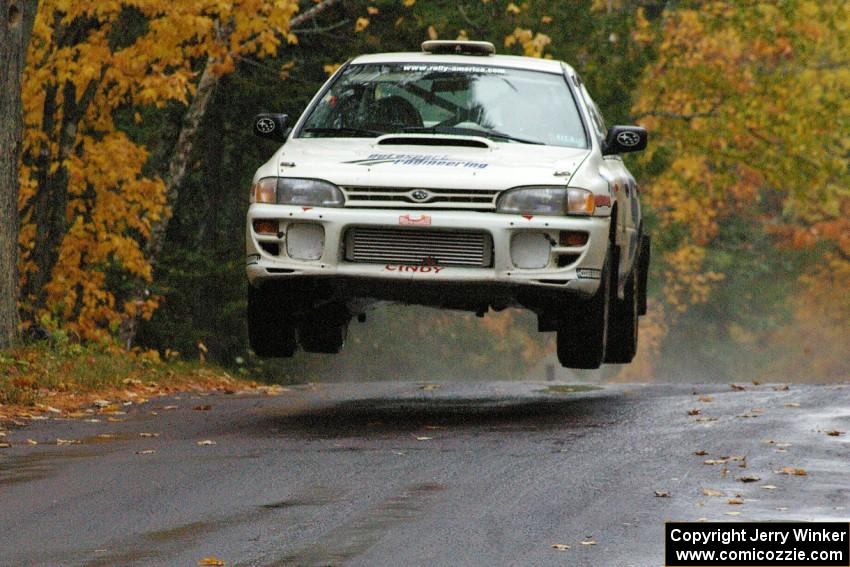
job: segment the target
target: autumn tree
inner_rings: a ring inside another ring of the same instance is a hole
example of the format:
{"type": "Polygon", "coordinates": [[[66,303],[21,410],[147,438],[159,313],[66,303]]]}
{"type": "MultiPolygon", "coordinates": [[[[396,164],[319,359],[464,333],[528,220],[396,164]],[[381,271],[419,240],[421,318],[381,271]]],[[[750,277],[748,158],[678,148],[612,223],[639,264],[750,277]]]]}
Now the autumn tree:
{"type": "Polygon", "coordinates": [[[129,317],[148,316],[157,305],[156,297],[129,298],[134,280],[152,281],[151,259],[163,225],[170,213],[169,200],[184,163],[172,163],[164,177],[145,170],[149,152],[123,132],[116,116],[132,108],[135,121],[141,121],[144,108],[162,108],[170,102],[186,104],[208,95],[205,90],[214,77],[231,72],[238,57],[264,57],[275,54],[282,41],[295,41],[288,24],[298,8],[297,0],[194,0],[170,4],[156,0],[128,0],[106,4],[44,0],[37,15],[24,86],[26,132],[19,204],[23,221],[21,235],[24,306],[31,320],[66,321],[70,329],[87,338],[100,338],[115,332],[129,317]]]}
{"type": "MultiPolygon", "coordinates": [[[[847,162],[850,146],[846,133],[850,128],[850,5],[840,0],[795,0],[787,2],[726,1],[687,3],[665,13],[657,37],[658,59],[645,69],[633,113],[652,132],[653,142],[644,158],[646,202],[657,221],[656,241],[663,274],[663,294],[670,323],[696,305],[708,302],[731,275],[736,257],[760,245],[763,257],[777,250],[808,249],[811,256],[821,258],[814,280],[829,281],[835,295],[845,294],[848,256],[847,219],[850,179],[847,162]]],[[[754,302],[777,282],[794,282],[799,274],[773,272],[738,293],[754,302]]],[[[635,29],[651,42],[650,25],[635,29]]],[[[837,301],[834,306],[843,310],[847,301],[837,301]]]]}
{"type": "Polygon", "coordinates": [[[18,296],[18,283],[17,268],[18,248],[17,243],[19,226],[17,204],[19,189],[18,163],[20,152],[22,133],[21,80],[27,45],[37,6],[37,0],[0,0],[0,217],[2,221],[0,225],[0,348],[6,348],[17,337],[19,321],[17,304],[18,296]]]}

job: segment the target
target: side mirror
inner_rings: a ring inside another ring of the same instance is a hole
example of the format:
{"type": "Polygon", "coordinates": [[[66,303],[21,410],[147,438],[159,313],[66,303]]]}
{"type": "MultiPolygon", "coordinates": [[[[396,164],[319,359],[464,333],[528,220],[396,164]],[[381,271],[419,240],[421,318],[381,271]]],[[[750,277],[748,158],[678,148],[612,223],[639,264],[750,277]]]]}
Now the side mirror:
{"type": "Polygon", "coordinates": [[[614,125],[608,130],[602,151],[603,155],[612,155],[640,151],[644,150],[647,146],[648,138],[647,132],[643,127],[635,126],[614,125]]]}
{"type": "Polygon", "coordinates": [[[288,133],[287,127],[289,119],[287,114],[277,114],[265,113],[256,115],[253,121],[253,131],[256,136],[282,143],[286,141],[288,133]]]}

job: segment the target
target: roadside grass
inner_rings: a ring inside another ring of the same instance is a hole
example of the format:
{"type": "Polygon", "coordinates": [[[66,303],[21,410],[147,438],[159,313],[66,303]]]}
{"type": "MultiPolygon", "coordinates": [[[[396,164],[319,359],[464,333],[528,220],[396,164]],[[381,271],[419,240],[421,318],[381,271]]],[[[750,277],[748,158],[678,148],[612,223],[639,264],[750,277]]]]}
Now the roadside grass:
{"type": "Polygon", "coordinates": [[[250,390],[266,391],[280,387],[262,385],[233,377],[221,368],[199,360],[194,362],[175,359],[163,360],[156,351],[126,351],[116,346],[86,345],[62,343],[44,342],[0,351],[0,419],[48,412],[73,414],[99,400],[117,400],[124,404],[141,403],[151,397],[187,390],[236,392],[250,390]]]}

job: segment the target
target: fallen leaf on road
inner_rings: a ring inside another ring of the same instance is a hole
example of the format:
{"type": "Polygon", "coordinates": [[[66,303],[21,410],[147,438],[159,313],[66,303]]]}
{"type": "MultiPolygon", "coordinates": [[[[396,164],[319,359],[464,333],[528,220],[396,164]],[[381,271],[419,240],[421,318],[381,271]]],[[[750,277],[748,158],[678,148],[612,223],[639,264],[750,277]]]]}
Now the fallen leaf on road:
{"type": "Polygon", "coordinates": [[[802,468],[788,467],[784,467],[776,472],[778,474],[790,475],[795,476],[807,476],[807,471],[802,468]]]}
{"type": "Polygon", "coordinates": [[[734,456],[727,456],[721,457],[724,459],[728,461],[745,461],[747,456],[743,455],[736,455],[734,456]]]}
{"type": "Polygon", "coordinates": [[[709,459],[704,461],[705,466],[706,465],[712,465],[725,464],[727,461],[727,459],[709,459]]]}
{"type": "Polygon", "coordinates": [[[739,482],[745,482],[743,483],[756,482],[762,479],[757,475],[753,474],[749,475],[745,475],[738,478],[739,482]]]}
{"type": "Polygon", "coordinates": [[[32,439],[26,439],[25,444],[30,445],[38,445],[38,442],[32,439]]]}
{"type": "Polygon", "coordinates": [[[99,400],[96,400],[92,402],[94,406],[98,407],[99,408],[105,408],[111,405],[111,402],[107,400],[101,400],[103,399],[99,400]]]}
{"type": "Polygon", "coordinates": [[[702,417],[698,417],[694,420],[697,422],[711,422],[716,421],[719,419],[717,417],[707,416],[700,416],[702,417]]]}
{"type": "Polygon", "coordinates": [[[664,498],[669,497],[670,495],[668,491],[662,490],[655,490],[654,493],[655,497],[664,498]]]}
{"type": "Polygon", "coordinates": [[[732,505],[740,505],[744,504],[744,500],[743,499],[739,497],[735,497],[728,500],[727,499],[727,504],[732,505]]]}
{"type": "Polygon", "coordinates": [[[227,564],[222,560],[220,560],[214,557],[207,557],[198,561],[198,565],[204,567],[223,567],[227,564]]]}
{"type": "Polygon", "coordinates": [[[730,385],[731,389],[735,391],[744,391],[747,389],[744,386],[733,383],[731,384],[730,385]]]}
{"type": "Polygon", "coordinates": [[[82,443],[78,440],[74,439],[65,439],[57,438],[56,440],[56,444],[59,445],[69,445],[78,444],[82,443]]]}
{"type": "Polygon", "coordinates": [[[153,454],[157,451],[150,449],[148,450],[144,450],[136,451],[136,454],[139,455],[148,455],[153,454]]]}
{"type": "Polygon", "coordinates": [[[690,416],[695,416],[700,414],[702,410],[698,409],[691,409],[686,413],[690,416]]]}
{"type": "Polygon", "coordinates": [[[419,389],[425,391],[432,391],[440,388],[440,384],[425,384],[421,386],[420,385],[419,389]]]}
{"type": "Polygon", "coordinates": [[[800,407],[800,403],[794,402],[787,402],[789,403],[785,403],[784,406],[790,408],[798,408],[800,407]]]}
{"type": "Polygon", "coordinates": [[[713,396],[709,395],[701,395],[703,396],[699,396],[698,401],[702,402],[707,403],[713,402],[714,400],[713,396]]]}
{"type": "Polygon", "coordinates": [[[776,391],[785,391],[789,390],[789,385],[787,384],[779,384],[781,385],[776,385],[772,388],[776,391]]]}
{"type": "Polygon", "coordinates": [[[142,432],[138,434],[140,435],[139,436],[143,438],[152,438],[159,437],[160,433],[142,432]]]}
{"type": "Polygon", "coordinates": [[[721,497],[725,496],[725,493],[720,491],[708,488],[703,488],[701,493],[705,496],[712,497],[721,497]]]}
{"type": "Polygon", "coordinates": [[[570,545],[564,544],[554,544],[550,547],[553,549],[561,551],[569,550],[570,549],[570,545]]]}
{"type": "Polygon", "coordinates": [[[776,486],[767,484],[768,485],[762,485],[760,488],[767,490],[774,490],[777,488],[776,486]]]}
{"type": "Polygon", "coordinates": [[[593,545],[597,545],[597,542],[594,540],[585,540],[580,542],[581,545],[585,545],[589,546],[593,545]]]}
{"type": "Polygon", "coordinates": [[[198,411],[207,411],[211,410],[212,405],[204,404],[202,405],[198,405],[194,407],[193,406],[193,410],[198,411]]]}
{"type": "Polygon", "coordinates": [[[758,386],[762,383],[761,382],[757,380],[753,380],[752,383],[753,385],[758,386]]]}
{"type": "Polygon", "coordinates": [[[207,446],[216,445],[216,442],[212,440],[201,440],[203,441],[198,441],[197,444],[199,446],[207,446]]]}
{"type": "Polygon", "coordinates": [[[844,431],[836,430],[829,430],[831,431],[826,431],[827,436],[839,436],[845,434],[845,432],[844,431]]]}
{"type": "Polygon", "coordinates": [[[704,450],[699,450],[694,452],[694,455],[699,456],[704,456],[708,454],[708,452],[704,450]]]}

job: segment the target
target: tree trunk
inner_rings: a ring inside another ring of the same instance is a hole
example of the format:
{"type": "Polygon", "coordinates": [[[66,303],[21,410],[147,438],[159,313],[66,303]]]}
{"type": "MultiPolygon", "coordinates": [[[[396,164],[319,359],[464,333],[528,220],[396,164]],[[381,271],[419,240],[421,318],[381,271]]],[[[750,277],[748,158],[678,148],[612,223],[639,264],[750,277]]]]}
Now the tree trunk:
{"type": "MultiPolygon", "coordinates": [[[[210,58],[206,64],[193,99],[185,116],[181,130],[165,175],[167,213],[160,221],[153,224],[150,237],[145,247],[145,255],[154,270],[164,245],[170,216],[177,202],[180,186],[184,180],[198,130],[219,77],[211,71],[218,61],[210,58]]],[[[294,27],[314,19],[328,8],[342,0],[324,0],[308,10],[292,19],[289,26],[294,27]]],[[[138,330],[141,316],[138,312],[126,320],[121,328],[120,339],[128,350],[132,345],[138,330]]],[[[130,298],[131,303],[142,304],[148,295],[147,284],[139,279],[130,298]]]]}
{"type": "Polygon", "coordinates": [[[17,339],[19,325],[18,302],[18,272],[17,268],[19,219],[18,208],[19,178],[19,158],[21,147],[23,125],[21,93],[21,80],[29,37],[37,8],[37,0],[0,0],[0,348],[6,348],[17,339]]]}

